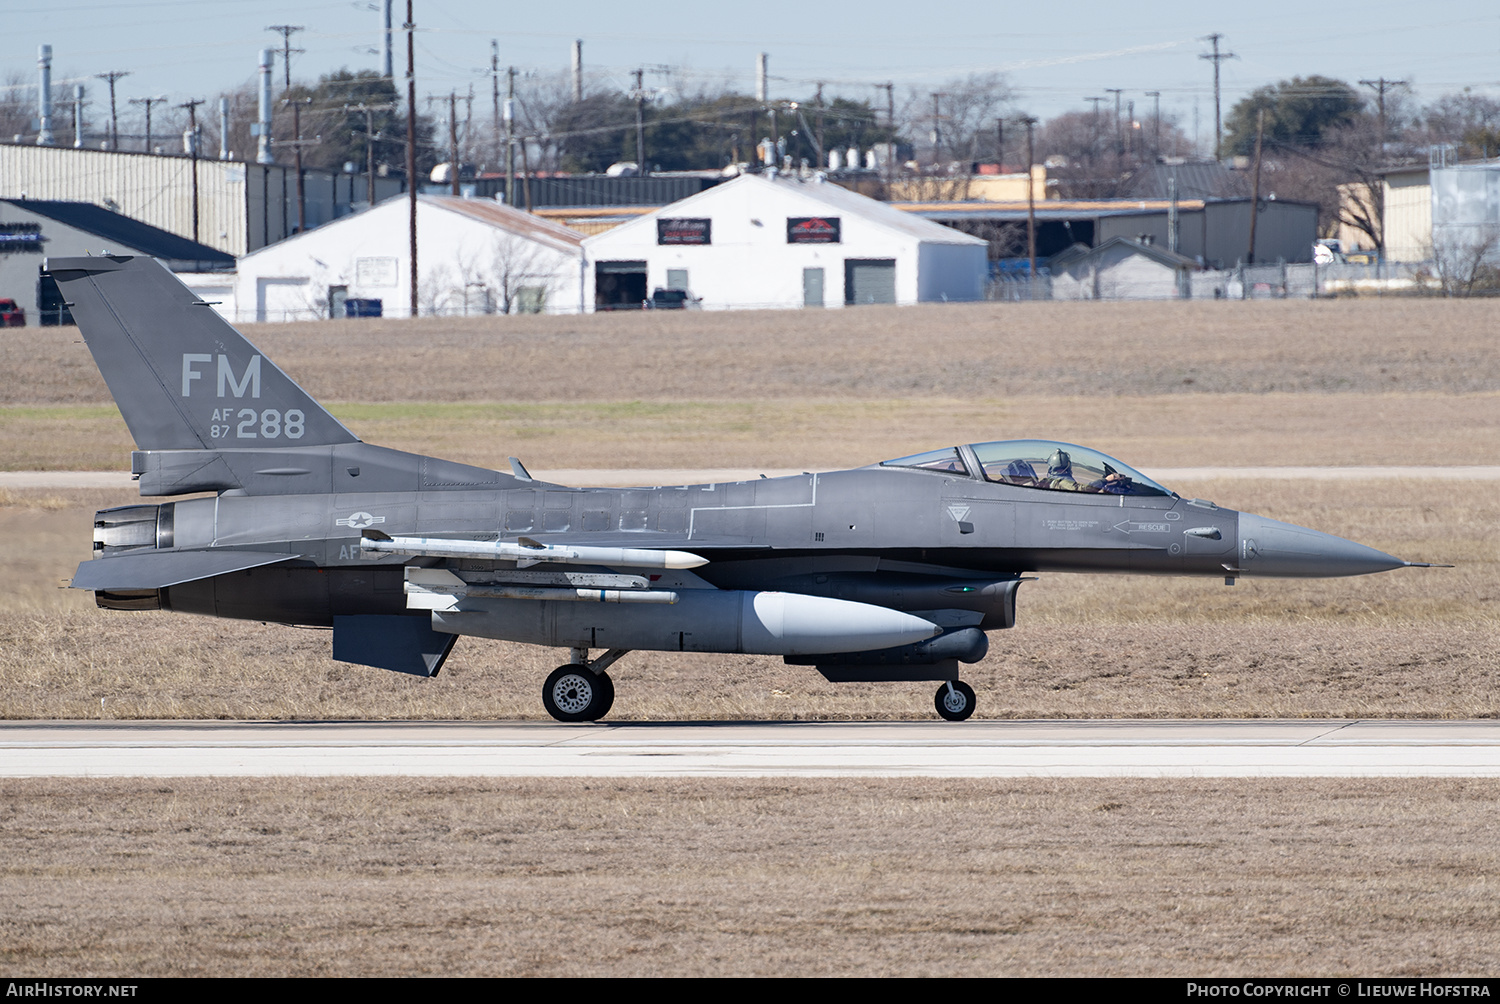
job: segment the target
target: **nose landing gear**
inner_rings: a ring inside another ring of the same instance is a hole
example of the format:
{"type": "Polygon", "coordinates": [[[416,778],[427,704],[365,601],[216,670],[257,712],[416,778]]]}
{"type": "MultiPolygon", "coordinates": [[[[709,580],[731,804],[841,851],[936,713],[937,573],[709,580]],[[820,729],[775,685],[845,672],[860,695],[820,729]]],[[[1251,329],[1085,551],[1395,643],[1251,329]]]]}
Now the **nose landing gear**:
{"type": "Polygon", "coordinates": [[[963,682],[955,680],[943,684],[937,691],[935,697],[935,706],[938,714],[947,721],[964,721],[973,714],[976,703],[976,696],[972,688],[963,682]]]}

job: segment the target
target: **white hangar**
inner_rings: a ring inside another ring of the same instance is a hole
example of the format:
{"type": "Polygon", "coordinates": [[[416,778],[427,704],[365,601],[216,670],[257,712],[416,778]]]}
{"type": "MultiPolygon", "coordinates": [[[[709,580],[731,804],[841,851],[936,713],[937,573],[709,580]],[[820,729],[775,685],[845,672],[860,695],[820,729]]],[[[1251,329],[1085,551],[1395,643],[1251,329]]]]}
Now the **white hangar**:
{"type": "MultiPolygon", "coordinates": [[[[491,200],[422,195],[418,197],[418,307],[421,315],[512,313],[576,313],[586,310],[582,236],[573,230],[491,200]]],[[[379,301],[382,317],[410,316],[409,200],[396,196],[368,210],[323,225],[240,258],[235,276],[200,275],[182,278],[232,322],[276,322],[345,316],[346,301],[379,301]]]]}
{"type": "Polygon", "coordinates": [[[595,310],[637,308],[658,289],[685,290],[706,309],[788,308],[982,299],[987,270],[986,242],[815,178],[745,175],[583,240],[591,266],[589,297],[595,310]]]}

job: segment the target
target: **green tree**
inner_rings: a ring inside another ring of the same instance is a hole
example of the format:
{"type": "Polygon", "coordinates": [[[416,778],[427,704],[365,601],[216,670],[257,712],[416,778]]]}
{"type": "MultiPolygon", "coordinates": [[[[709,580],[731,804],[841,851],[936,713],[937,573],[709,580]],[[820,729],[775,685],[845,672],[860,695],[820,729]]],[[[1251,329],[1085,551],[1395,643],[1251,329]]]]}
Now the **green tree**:
{"type": "MultiPolygon", "coordinates": [[[[321,141],[304,149],[304,165],[336,170],[350,161],[363,171],[371,125],[374,131],[375,161],[399,171],[405,166],[406,108],[392,81],[371,70],[350,71],[346,68],[323,76],[313,88],[294,82],[290,98],[303,101],[302,131],[304,138],[318,136],[321,141]],[[362,105],[373,110],[368,115],[358,107],[362,105]]],[[[431,117],[418,113],[416,125],[418,172],[425,176],[437,162],[448,160],[445,142],[439,146],[434,141],[436,129],[431,117]]],[[[277,111],[277,134],[290,127],[291,115],[277,111]]]]}
{"type": "Polygon", "coordinates": [[[1227,149],[1234,153],[1244,155],[1254,151],[1258,112],[1265,111],[1265,137],[1270,143],[1289,146],[1314,147],[1321,145],[1336,131],[1353,124],[1362,114],[1364,103],[1359,93],[1343,81],[1317,75],[1297,77],[1257,89],[1234,106],[1225,123],[1227,149]]]}

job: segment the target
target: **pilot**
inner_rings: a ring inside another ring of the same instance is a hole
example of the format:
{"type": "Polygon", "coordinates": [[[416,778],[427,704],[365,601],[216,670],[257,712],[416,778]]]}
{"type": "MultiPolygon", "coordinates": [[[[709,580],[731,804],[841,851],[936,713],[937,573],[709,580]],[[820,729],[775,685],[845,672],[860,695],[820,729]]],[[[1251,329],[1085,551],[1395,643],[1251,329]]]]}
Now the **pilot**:
{"type": "Polygon", "coordinates": [[[1073,491],[1087,490],[1075,480],[1070,454],[1058,448],[1049,458],[1047,474],[1039,483],[1041,487],[1054,490],[1073,491]]]}

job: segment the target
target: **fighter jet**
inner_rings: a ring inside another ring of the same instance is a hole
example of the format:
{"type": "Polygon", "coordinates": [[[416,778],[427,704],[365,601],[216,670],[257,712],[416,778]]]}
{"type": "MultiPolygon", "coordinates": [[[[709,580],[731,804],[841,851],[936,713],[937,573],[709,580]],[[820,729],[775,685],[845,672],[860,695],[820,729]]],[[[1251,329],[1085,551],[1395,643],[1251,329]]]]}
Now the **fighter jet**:
{"type": "Polygon", "coordinates": [[[936,713],[953,722],[972,716],[977,702],[959,669],[986,656],[990,632],[1014,626],[1018,588],[1033,571],[1151,573],[1223,577],[1358,575],[1415,564],[1338,537],[1180,496],[1119,461],[1082,446],[1036,440],[964,443],[842,471],[724,483],[618,489],[573,487],[538,480],[514,457],[507,473],[364,444],[158,262],[143,257],[52,258],[47,264],[137,444],[131,463],[142,496],[194,498],[102,510],[94,518],[93,559],[81,563],[72,582],[105,609],[173,611],[331,628],[333,659],[427,677],[436,676],[461,635],[564,648],[571,656],[542,683],[542,705],[560,722],[594,721],[610,712],[615,690],[608,669],[632,650],[777,655],[835,681],[934,681],[936,713]]]}

